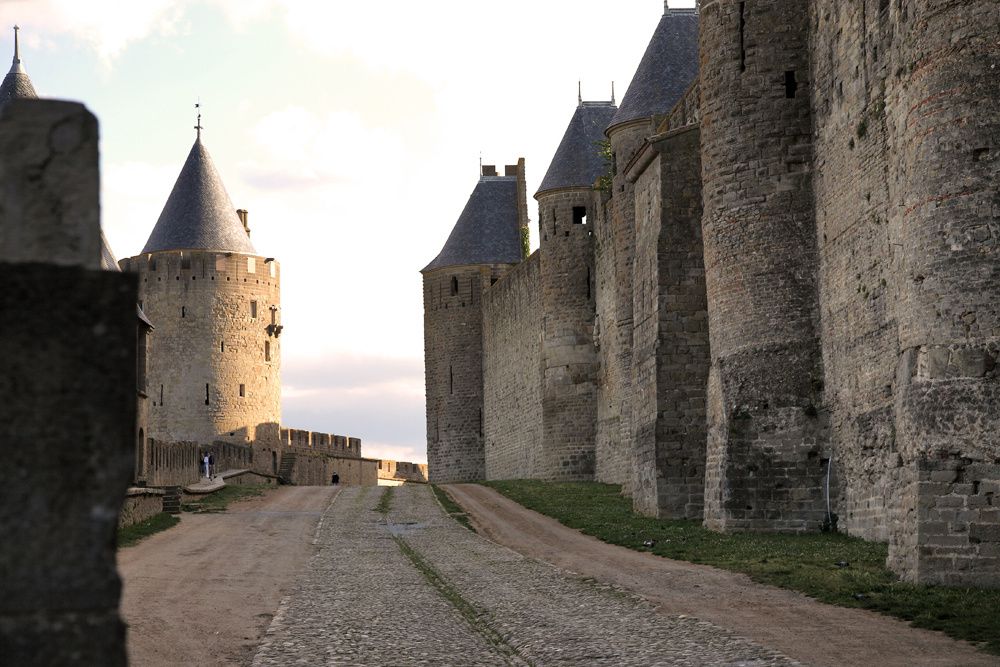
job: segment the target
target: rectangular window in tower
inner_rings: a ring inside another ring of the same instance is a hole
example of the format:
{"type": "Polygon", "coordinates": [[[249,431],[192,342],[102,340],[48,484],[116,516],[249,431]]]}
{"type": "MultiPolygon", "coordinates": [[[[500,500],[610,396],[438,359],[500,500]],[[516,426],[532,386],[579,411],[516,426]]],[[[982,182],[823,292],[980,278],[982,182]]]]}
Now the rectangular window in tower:
{"type": "Polygon", "coordinates": [[[220,343],[220,353],[224,353],[225,351],[225,343],[226,342],[222,341],[220,343]]]}
{"type": "Polygon", "coordinates": [[[181,317],[184,318],[186,317],[186,307],[184,306],[182,306],[181,311],[181,317]]]}
{"type": "Polygon", "coordinates": [[[746,71],[745,29],[746,25],[745,16],[745,1],[741,1],[739,4],[739,36],[740,58],[740,71],[746,71]]]}
{"type": "Polygon", "coordinates": [[[252,274],[256,272],[256,257],[247,257],[247,272],[252,274]]]}
{"type": "Polygon", "coordinates": [[[181,269],[191,269],[191,258],[181,253],[181,269]]]}
{"type": "Polygon", "coordinates": [[[795,70],[785,72],[785,93],[787,99],[792,99],[796,97],[797,84],[795,70]]]}
{"type": "Polygon", "coordinates": [[[241,398],[246,396],[245,384],[240,384],[239,387],[239,395],[241,398]]]}
{"type": "Polygon", "coordinates": [[[265,361],[271,361],[271,347],[269,341],[265,341],[264,346],[265,361]]]}
{"type": "Polygon", "coordinates": [[[210,403],[210,389],[209,384],[206,383],[205,388],[205,405],[209,405],[210,403]]]}
{"type": "Polygon", "coordinates": [[[159,395],[159,404],[162,408],[163,405],[164,397],[164,387],[161,383],[159,395]]]}
{"type": "Polygon", "coordinates": [[[586,207],[573,207],[573,224],[587,224],[587,211],[586,207]]]}
{"type": "Polygon", "coordinates": [[[449,365],[449,394],[454,394],[454,384],[453,367],[449,365]]]}
{"type": "Polygon", "coordinates": [[[227,259],[225,255],[215,255],[215,272],[222,272],[226,270],[226,265],[227,259]]]}
{"type": "Polygon", "coordinates": [[[257,300],[250,300],[250,315],[251,319],[257,319],[257,300]]]}

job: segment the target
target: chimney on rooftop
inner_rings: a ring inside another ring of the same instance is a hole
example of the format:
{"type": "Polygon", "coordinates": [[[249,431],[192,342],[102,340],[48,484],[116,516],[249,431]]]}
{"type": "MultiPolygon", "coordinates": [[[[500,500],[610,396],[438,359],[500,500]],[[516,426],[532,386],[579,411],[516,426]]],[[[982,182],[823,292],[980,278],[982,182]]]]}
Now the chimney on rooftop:
{"type": "Polygon", "coordinates": [[[250,229],[248,225],[248,210],[244,209],[238,209],[237,214],[241,222],[248,237],[250,236],[250,229]]]}

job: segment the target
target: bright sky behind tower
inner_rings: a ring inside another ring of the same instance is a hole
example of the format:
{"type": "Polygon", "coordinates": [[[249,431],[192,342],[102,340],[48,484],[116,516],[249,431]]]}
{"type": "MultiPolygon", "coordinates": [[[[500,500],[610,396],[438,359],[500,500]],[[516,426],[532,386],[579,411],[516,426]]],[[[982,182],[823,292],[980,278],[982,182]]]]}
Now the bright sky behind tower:
{"type": "MultiPolygon", "coordinates": [[[[301,0],[0,0],[0,26],[20,25],[21,59],[40,96],[83,101],[98,117],[101,131],[102,225],[118,258],[138,254],[150,233],[195,138],[195,102],[202,102],[204,139],[235,206],[248,209],[253,242],[259,254],[276,257],[282,266],[282,350],[283,422],[286,426],[362,437],[364,456],[426,462],[425,445],[421,269],[438,253],[478,179],[478,161],[501,166],[525,157],[529,195],[537,188],[576,106],[578,79],[585,99],[608,100],[613,80],[620,101],[664,8],[661,0],[505,0],[501,2],[446,0],[360,2],[301,0]]],[[[0,34],[0,62],[13,53],[13,30],[0,34]]],[[[694,7],[694,0],[671,0],[671,7],[694,7]]]]}

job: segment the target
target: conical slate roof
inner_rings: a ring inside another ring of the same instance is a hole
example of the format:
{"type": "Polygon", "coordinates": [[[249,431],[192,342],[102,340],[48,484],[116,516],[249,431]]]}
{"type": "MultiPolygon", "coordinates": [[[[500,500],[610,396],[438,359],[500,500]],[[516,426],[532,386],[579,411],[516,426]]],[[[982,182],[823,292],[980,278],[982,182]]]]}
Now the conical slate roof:
{"type": "Polygon", "coordinates": [[[574,114],[564,134],[561,142],[535,196],[545,191],[563,188],[580,187],[592,187],[595,181],[607,169],[604,158],[600,154],[599,144],[604,138],[604,132],[617,110],[617,106],[612,102],[585,102],[581,101],[574,114]]]}
{"type": "Polygon", "coordinates": [[[101,269],[107,271],[121,271],[117,260],[102,229],[101,234],[101,269]]]}
{"type": "Polygon", "coordinates": [[[609,128],[632,121],[668,112],[677,102],[698,74],[698,14],[696,9],[668,9],[661,19],[615,115],[609,124],[609,128]]]}
{"type": "Polygon", "coordinates": [[[482,176],[476,186],[442,250],[433,261],[424,268],[422,272],[449,266],[487,264],[512,264],[520,262],[522,249],[518,218],[517,177],[482,176]]]}
{"type": "Polygon", "coordinates": [[[142,252],[147,253],[169,250],[209,250],[257,254],[234,207],[210,156],[201,141],[199,133],[162,212],[142,252]]]}
{"type": "Polygon", "coordinates": [[[23,67],[19,55],[19,46],[17,32],[18,28],[15,28],[15,50],[11,68],[0,86],[0,108],[13,99],[20,99],[25,98],[32,99],[38,97],[31,81],[23,67]]]}

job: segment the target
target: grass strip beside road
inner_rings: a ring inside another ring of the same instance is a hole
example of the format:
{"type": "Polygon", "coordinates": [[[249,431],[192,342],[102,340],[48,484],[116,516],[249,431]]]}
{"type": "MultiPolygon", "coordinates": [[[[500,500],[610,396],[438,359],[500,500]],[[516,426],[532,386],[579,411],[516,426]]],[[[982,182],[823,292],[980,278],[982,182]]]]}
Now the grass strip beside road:
{"type": "Polygon", "coordinates": [[[795,590],[826,603],[872,610],[909,621],[916,627],[941,631],[954,638],[970,641],[989,653],[1000,654],[1000,590],[937,587],[903,582],[886,567],[887,546],[836,533],[779,534],[767,533],[716,533],[703,528],[698,521],[652,519],[633,512],[630,498],[622,497],[619,486],[594,483],[552,483],[529,480],[514,480],[483,483],[522,505],[605,542],[673,559],[708,565],[745,574],[757,582],[795,590]]]}
{"type": "Polygon", "coordinates": [[[476,532],[463,508],[452,500],[446,491],[437,486],[432,484],[431,487],[433,493],[447,514],[461,525],[470,530],[476,532]]]}
{"type": "Polygon", "coordinates": [[[168,529],[179,523],[180,518],[166,513],[159,513],[150,518],[135,524],[119,529],[117,533],[117,542],[118,548],[122,548],[132,546],[149,536],[168,529]]]}
{"type": "Polygon", "coordinates": [[[200,496],[195,500],[182,504],[182,510],[186,512],[203,513],[216,513],[226,511],[231,503],[249,498],[261,496],[273,487],[266,485],[230,485],[211,493],[200,496]]]}

